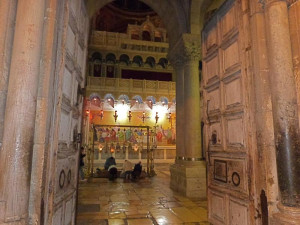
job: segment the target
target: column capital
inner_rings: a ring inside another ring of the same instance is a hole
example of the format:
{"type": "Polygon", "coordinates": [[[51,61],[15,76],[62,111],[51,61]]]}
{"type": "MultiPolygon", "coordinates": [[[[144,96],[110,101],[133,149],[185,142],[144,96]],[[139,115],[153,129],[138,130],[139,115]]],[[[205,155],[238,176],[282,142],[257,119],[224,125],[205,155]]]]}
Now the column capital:
{"type": "Polygon", "coordinates": [[[186,62],[191,61],[196,61],[201,59],[201,39],[200,35],[192,34],[184,33],[186,34],[182,34],[182,35],[179,39],[169,50],[168,56],[167,56],[170,62],[172,63],[173,67],[182,66],[186,64],[186,62]]]}
{"type": "Polygon", "coordinates": [[[195,61],[199,61],[201,58],[201,39],[200,35],[188,34],[183,34],[182,37],[184,49],[184,54],[185,58],[189,61],[191,60],[195,61]]]}

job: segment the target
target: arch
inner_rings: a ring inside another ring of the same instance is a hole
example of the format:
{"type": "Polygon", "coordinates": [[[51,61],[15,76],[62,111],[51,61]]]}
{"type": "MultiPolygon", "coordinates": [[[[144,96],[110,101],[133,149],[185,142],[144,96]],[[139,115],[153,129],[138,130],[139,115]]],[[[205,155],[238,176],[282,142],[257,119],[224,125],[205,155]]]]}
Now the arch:
{"type": "Polygon", "coordinates": [[[92,100],[97,99],[101,100],[101,98],[99,94],[97,93],[94,93],[90,94],[89,98],[90,102],[92,100]]]}
{"type": "Polygon", "coordinates": [[[142,97],[138,95],[136,95],[131,99],[136,101],[140,104],[143,103],[142,97]]]}
{"type": "Polygon", "coordinates": [[[124,102],[124,103],[128,103],[129,101],[129,97],[126,95],[123,94],[119,96],[118,100],[124,102]]]}
{"type": "Polygon", "coordinates": [[[124,54],[122,54],[119,59],[120,62],[123,62],[127,64],[128,65],[130,61],[130,59],[128,55],[124,54]]]}
{"type": "Polygon", "coordinates": [[[148,57],[147,58],[145,63],[148,64],[152,67],[154,67],[156,63],[154,57],[150,57],[152,56],[148,57]]]}
{"type": "Polygon", "coordinates": [[[160,58],[158,64],[162,66],[164,68],[166,68],[168,64],[168,60],[165,58],[160,58]]]}
{"type": "Polygon", "coordinates": [[[115,54],[111,53],[109,53],[107,54],[105,60],[106,58],[106,62],[110,62],[115,63],[116,62],[116,58],[115,54]]]}
{"type": "Polygon", "coordinates": [[[135,63],[140,66],[144,65],[143,64],[143,58],[140,56],[134,56],[133,61],[132,59],[133,63],[135,63]]]}
{"type": "Polygon", "coordinates": [[[94,52],[91,57],[92,58],[92,62],[93,61],[99,60],[101,63],[102,59],[102,54],[99,52],[94,52]]]}
{"type": "MultiPolygon", "coordinates": [[[[169,36],[170,46],[174,45],[179,38],[181,34],[185,33],[189,33],[190,29],[189,26],[190,22],[186,15],[188,15],[190,8],[189,1],[183,1],[184,3],[179,2],[181,1],[167,0],[163,1],[151,0],[140,0],[146,4],[154,10],[161,18],[166,27],[168,34],[169,32],[169,36]]],[[[88,14],[90,18],[101,8],[105,5],[113,1],[114,0],[89,0],[87,2],[88,14]]]]}
{"type": "Polygon", "coordinates": [[[97,93],[92,93],[89,97],[90,103],[95,106],[100,107],[101,103],[101,98],[99,94],[97,93]]]}
{"type": "Polygon", "coordinates": [[[142,32],[142,40],[147,41],[151,41],[151,35],[149,31],[145,30],[143,31],[142,32]]]}
{"type": "Polygon", "coordinates": [[[107,101],[110,99],[114,101],[115,101],[115,99],[113,95],[109,93],[104,96],[104,100],[107,101]]]}
{"type": "Polygon", "coordinates": [[[169,102],[168,98],[164,96],[160,98],[160,101],[163,105],[167,105],[169,102]]]}
{"type": "Polygon", "coordinates": [[[155,97],[151,96],[149,96],[145,99],[150,102],[151,100],[152,104],[156,104],[156,100],[155,97]]]}

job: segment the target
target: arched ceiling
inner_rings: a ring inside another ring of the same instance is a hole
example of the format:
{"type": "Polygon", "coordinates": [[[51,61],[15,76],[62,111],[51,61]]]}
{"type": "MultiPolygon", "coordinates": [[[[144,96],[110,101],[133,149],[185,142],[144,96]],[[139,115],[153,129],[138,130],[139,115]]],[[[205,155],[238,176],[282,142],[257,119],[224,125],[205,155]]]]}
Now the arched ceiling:
{"type": "MultiPolygon", "coordinates": [[[[179,0],[140,0],[144,3],[154,10],[153,11],[157,13],[162,20],[168,33],[169,41],[170,45],[175,44],[178,39],[180,38],[181,34],[190,32],[189,11],[189,1],[184,1],[185,3],[177,3],[183,1],[179,0]]],[[[107,4],[112,2],[112,0],[87,0],[88,11],[91,18],[96,12],[107,4]]],[[[133,1],[129,0],[127,1],[133,1]]]]}
{"type": "Polygon", "coordinates": [[[126,33],[128,24],[136,24],[141,25],[146,19],[148,17],[155,27],[159,27],[164,28],[163,22],[159,16],[149,7],[143,3],[137,0],[129,1],[132,3],[137,2],[131,5],[127,4],[128,1],[118,0],[119,1],[114,1],[106,5],[97,11],[95,15],[94,27],[96,30],[122,33],[126,33]]]}
{"type": "MultiPolygon", "coordinates": [[[[179,40],[182,34],[187,33],[197,34],[200,35],[205,22],[204,16],[209,7],[213,4],[223,2],[226,0],[140,0],[152,9],[161,18],[164,25],[168,33],[169,43],[171,48],[179,40]]],[[[100,9],[109,3],[110,3],[114,0],[86,0],[87,2],[88,10],[90,18],[100,9]]],[[[140,8],[145,13],[149,13],[147,7],[141,5],[134,5],[138,3],[129,3],[133,6],[126,6],[130,8],[134,13],[135,7],[140,8]]],[[[123,9],[126,5],[125,2],[126,0],[120,0],[115,5],[116,8],[120,4],[119,8],[123,9]]],[[[138,0],[127,0],[129,2],[135,2],[138,0]]]]}

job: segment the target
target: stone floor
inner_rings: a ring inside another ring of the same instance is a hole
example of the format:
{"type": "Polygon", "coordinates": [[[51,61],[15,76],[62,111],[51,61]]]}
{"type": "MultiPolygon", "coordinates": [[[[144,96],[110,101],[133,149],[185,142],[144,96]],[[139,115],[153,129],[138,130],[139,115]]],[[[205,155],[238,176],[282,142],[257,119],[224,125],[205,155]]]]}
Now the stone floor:
{"type": "Polygon", "coordinates": [[[135,182],[129,181],[125,182],[120,178],[112,182],[104,178],[95,178],[86,183],[80,183],[79,188],[79,199],[77,211],[77,225],[180,225],[207,225],[207,201],[201,200],[190,199],[172,191],[169,187],[170,174],[167,166],[161,166],[156,168],[157,176],[150,178],[145,178],[135,182]]]}

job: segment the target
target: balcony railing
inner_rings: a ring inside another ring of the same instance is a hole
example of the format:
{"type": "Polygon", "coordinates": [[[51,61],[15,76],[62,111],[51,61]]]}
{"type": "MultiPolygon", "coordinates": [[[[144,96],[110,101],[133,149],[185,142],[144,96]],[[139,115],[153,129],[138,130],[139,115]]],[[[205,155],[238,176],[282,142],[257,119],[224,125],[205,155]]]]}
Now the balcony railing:
{"type": "Polygon", "coordinates": [[[116,92],[130,95],[134,93],[142,96],[152,94],[162,95],[164,94],[168,97],[175,97],[175,92],[176,86],[175,82],[159,81],[143,80],[131,79],[113,78],[99,77],[95,77],[87,76],[87,91],[90,92],[95,92],[95,91],[112,93],[116,92]]]}
{"type": "Polygon", "coordinates": [[[104,48],[111,47],[125,51],[141,51],[146,52],[165,53],[165,54],[168,52],[169,44],[164,42],[156,42],[139,40],[131,39],[127,34],[117,33],[102,31],[93,31],[91,39],[90,45],[93,45],[104,48]]]}

